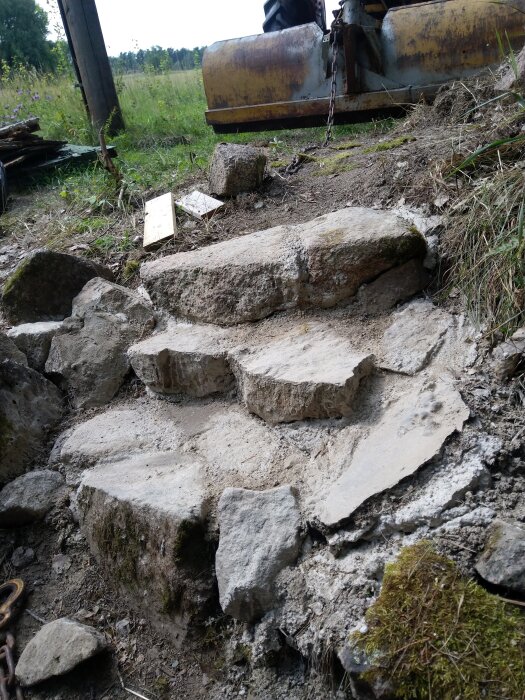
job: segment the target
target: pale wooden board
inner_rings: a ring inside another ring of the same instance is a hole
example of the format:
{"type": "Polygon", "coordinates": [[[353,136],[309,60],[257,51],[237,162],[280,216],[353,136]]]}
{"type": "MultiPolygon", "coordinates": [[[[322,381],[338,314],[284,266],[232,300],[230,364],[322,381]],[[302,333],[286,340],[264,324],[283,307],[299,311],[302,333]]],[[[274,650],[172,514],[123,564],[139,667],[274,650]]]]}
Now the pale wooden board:
{"type": "Polygon", "coordinates": [[[175,236],[177,231],[174,198],[172,193],[171,192],[146,202],[145,209],[145,217],[143,247],[148,248],[165,241],[175,236]]]}
{"type": "Polygon", "coordinates": [[[187,213],[196,218],[201,219],[209,218],[211,216],[224,206],[223,202],[198,191],[194,191],[176,202],[177,206],[187,213]]]}

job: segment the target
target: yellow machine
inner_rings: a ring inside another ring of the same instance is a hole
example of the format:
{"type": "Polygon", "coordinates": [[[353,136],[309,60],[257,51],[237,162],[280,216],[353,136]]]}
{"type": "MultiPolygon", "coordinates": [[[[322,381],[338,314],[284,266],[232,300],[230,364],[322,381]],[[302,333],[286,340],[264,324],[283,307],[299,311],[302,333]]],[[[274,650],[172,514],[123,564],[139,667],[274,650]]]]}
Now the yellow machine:
{"type": "Polygon", "coordinates": [[[400,113],[405,105],[432,100],[443,84],[455,79],[466,78],[501,62],[501,43],[519,51],[525,42],[525,0],[435,0],[430,2],[345,0],[341,4],[341,11],[330,32],[324,32],[321,26],[314,22],[254,36],[215,43],[206,50],[203,61],[204,84],[208,103],[207,122],[219,133],[325,124],[332,104],[335,123],[364,121],[370,118],[400,113]]]}

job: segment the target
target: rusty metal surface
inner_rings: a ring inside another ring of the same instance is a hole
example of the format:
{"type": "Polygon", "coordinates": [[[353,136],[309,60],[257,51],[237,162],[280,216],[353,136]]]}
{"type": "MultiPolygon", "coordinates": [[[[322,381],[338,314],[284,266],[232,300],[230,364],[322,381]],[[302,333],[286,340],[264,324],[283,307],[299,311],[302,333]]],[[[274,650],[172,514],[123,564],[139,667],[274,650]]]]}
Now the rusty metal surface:
{"type": "MultiPolygon", "coordinates": [[[[366,27],[353,25],[343,32],[344,44],[339,47],[341,68],[337,75],[336,121],[361,121],[365,118],[399,111],[399,106],[419,101],[422,95],[429,99],[441,85],[452,79],[465,77],[500,62],[498,31],[505,43],[507,35],[513,47],[520,48],[525,40],[525,0],[437,0],[416,4],[407,0],[407,5],[388,10],[382,24],[374,20],[366,27]]],[[[207,122],[222,133],[258,129],[266,122],[269,129],[327,122],[331,83],[330,66],[333,55],[317,25],[310,24],[273,33],[216,43],[205,52],[203,63],[204,84],[208,102],[207,122]]],[[[348,0],[348,6],[358,18],[359,0],[348,0]]]]}
{"type": "Polygon", "coordinates": [[[522,48],[525,36],[525,0],[502,0],[498,3],[491,0],[439,0],[432,2],[392,9],[387,14],[382,25],[381,36],[386,77],[406,85],[414,85],[433,82],[444,82],[453,78],[466,77],[486,67],[498,64],[501,60],[497,37],[498,31],[505,44],[507,34],[514,48],[522,48]]]}
{"type": "Polygon", "coordinates": [[[309,24],[276,32],[217,43],[207,49],[204,56],[202,70],[209,109],[215,109],[284,101],[291,99],[308,99],[328,95],[323,71],[322,48],[323,33],[317,25],[309,24]]]}
{"type": "MultiPolygon", "coordinates": [[[[326,123],[330,99],[327,97],[322,99],[275,103],[229,109],[221,109],[206,112],[208,123],[214,126],[219,133],[230,133],[245,130],[259,130],[265,128],[288,128],[295,125],[311,126],[326,123]]],[[[340,95],[335,100],[336,123],[351,121],[355,122],[368,120],[373,116],[382,116],[401,113],[406,106],[424,100],[430,101],[435,97],[440,85],[432,85],[415,88],[405,88],[394,90],[365,93],[355,96],[340,95]]]]}

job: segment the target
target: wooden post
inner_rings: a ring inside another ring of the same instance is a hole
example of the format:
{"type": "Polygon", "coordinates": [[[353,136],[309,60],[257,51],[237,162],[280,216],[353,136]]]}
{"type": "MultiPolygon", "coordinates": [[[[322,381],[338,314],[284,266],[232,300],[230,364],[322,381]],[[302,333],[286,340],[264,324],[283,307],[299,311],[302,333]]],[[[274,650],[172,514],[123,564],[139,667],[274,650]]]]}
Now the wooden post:
{"type": "Polygon", "coordinates": [[[75,69],[93,126],[98,130],[107,125],[107,133],[112,136],[125,127],[119,103],[97,11],[95,0],[57,0],[60,10],[75,69]]]}

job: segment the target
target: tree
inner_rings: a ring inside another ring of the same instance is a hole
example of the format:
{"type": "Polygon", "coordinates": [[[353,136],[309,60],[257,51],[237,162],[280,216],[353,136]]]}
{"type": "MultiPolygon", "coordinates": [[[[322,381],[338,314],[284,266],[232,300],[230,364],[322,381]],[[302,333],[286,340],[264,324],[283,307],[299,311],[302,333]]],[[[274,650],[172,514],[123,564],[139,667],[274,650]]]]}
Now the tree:
{"type": "Polygon", "coordinates": [[[50,69],[53,65],[53,59],[49,43],[47,39],[48,20],[46,12],[36,4],[34,0],[0,0],[0,61],[4,61],[11,66],[16,63],[32,66],[38,69],[50,69]]]}

